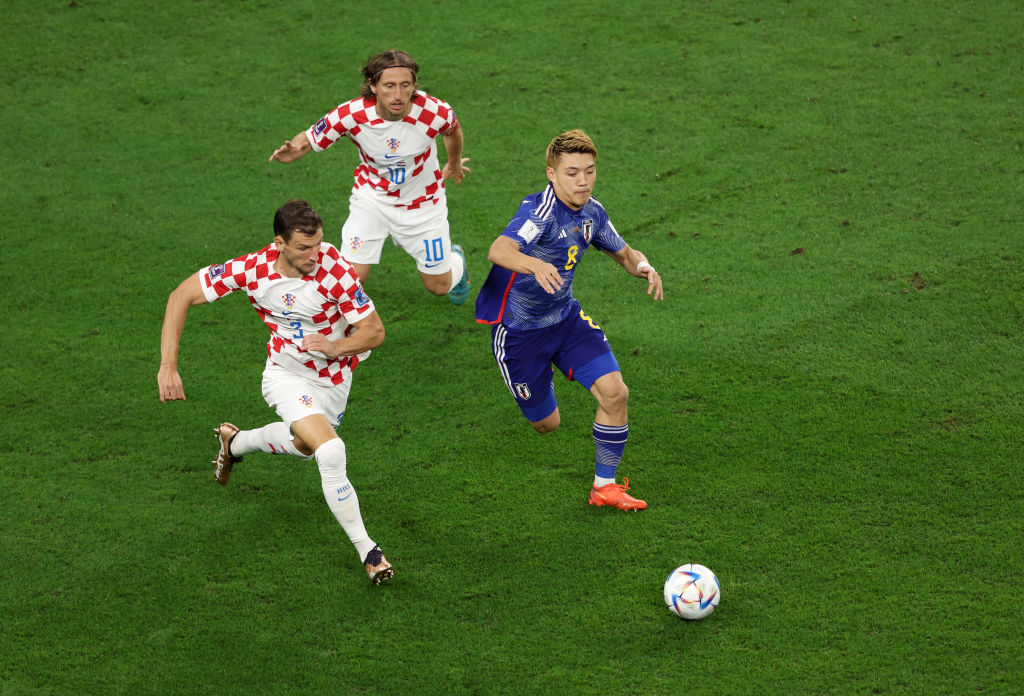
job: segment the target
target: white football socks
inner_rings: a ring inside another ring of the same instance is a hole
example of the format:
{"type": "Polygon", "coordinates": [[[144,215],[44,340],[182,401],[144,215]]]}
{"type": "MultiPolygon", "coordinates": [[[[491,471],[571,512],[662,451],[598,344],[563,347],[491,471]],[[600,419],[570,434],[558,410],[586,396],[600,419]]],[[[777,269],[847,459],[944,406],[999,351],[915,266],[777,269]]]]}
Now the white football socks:
{"type": "Polygon", "coordinates": [[[254,452],[264,452],[270,454],[288,454],[308,460],[312,457],[301,452],[295,447],[290,430],[284,422],[279,421],[254,430],[240,430],[232,440],[230,449],[233,456],[241,456],[254,452]]]}
{"type": "Polygon", "coordinates": [[[453,251],[451,254],[451,263],[450,267],[451,277],[451,283],[449,292],[456,287],[461,280],[465,270],[465,261],[463,257],[453,251]]]}
{"type": "Polygon", "coordinates": [[[361,563],[375,544],[368,535],[361,517],[357,495],[346,474],[347,463],[345,446],[341,439],[334,438],[321,445],[316,451],[315,455],[321,475],[323,490],[326,502],[355,547],[361,563]]]}

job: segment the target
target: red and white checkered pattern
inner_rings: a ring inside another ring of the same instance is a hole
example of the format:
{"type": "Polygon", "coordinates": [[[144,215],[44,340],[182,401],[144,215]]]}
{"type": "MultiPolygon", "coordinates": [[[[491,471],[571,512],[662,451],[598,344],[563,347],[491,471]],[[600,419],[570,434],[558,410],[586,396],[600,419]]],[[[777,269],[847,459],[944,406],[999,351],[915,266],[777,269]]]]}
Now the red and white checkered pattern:
{"type": "Polygon", "coordinates": [[[338,384],[349,379],[353,370],[359,362],[369,356],[370,350],[356,356],[328,359],[321,354],[302,350],[302,337],[316,331],[334,341],[350,333],[352,324],[374,312],[374,304],[363,292],[356,274],[334,246],[321,242],[318,266],[312,275],[295,278],[284,277],[273,269],[278,253],[273,244],[253,253],[201,269],[200,278],[206,299],[211,302],[239,290],[244,290],[253,306],[269,329],[268,355],[273,362],[295,373],[325,384],[338,384]]]}
{"type": "Polygon", "coordinates": [[[419,91],[414,93],[411,112],[401,121],[388,121],[380,118],[376,111],[376,100],[372,98],[359,98],[339,105],[307,130],[306,134],[315,151],[321,152],[345,135],[359,148],[361,161],[354,171],[354,190],[361,189],[372,192],[374,198],[383,204],[415,209],[425,205],[434,205],[444,192],[435,139],[439,135],[449,135],[457,128],[458,120],[448,103],[419,91]]]}

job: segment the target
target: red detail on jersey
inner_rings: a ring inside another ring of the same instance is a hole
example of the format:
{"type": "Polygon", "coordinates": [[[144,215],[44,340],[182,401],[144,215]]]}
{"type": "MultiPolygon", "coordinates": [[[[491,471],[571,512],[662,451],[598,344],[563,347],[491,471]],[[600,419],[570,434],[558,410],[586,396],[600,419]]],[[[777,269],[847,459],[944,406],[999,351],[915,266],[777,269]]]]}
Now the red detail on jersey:
{"type": "Polygon", "coordinates": [[[284,278],[272,268],[279,254],[272,244],[259,251],[226,262],[222,273],[219,266],[206,268],[200,275],[207,301],[213,301],[238,290],[244,290],[251,304],[270,331],[267,347],[268,357],[279,364],[306,367],[322,380],[335,384],[344,382],[359,361],[354,356],[330,359],[312,356],[307,359],[300,339],[287,324],[293,319],[300,320],[306,331],[312,330],[330,337],[338,325],[344,323],[346,336],[353,324],[373,311],[373,304],[363,299],[360,306],[355,295],[361,292],[361,285],[353,269],[332,245],[323,243],[321,249],[318,266],[312,275],[301,278],[302,286],[289,290],[298,296],[297,304],[313,302],[321,308],[319,312],[285,306],[281,292],[267,285],[279,281],[299,283],[299,279],[284,278]]]}
{"type": "Polygon", "coordinates": [[[496,319],[491,321],[483,319],[476,319],[477,323],[488,325],[501,324],[505,310],[507,306],[507,300],[518,272],[512,272],[510,278],[503,294],[500,306],[500,310],[496,319]]]}
{"type": "Polygon", "coordinates": [[[448,104],[423,92],[414,92],[410,113],[401,122],[389,122],[378,117],[375,98],[359,98],[343,103],[327,114],[306,132],[315,150],[321,151],[329,147],[344,135],[356,145],[360,154],[360,163],[353,172],[354,190],[364,189],[379,201],[413,210],[436,202],[444,193],[434,139],[439,135],[451,135],[458,127],[458,119],[448,104]],[[400,155],[402,164],[408,170],[398,176],[392,170],[395,154],[392,142],[400,142],[402,147],[413,150],[400,155]]]}

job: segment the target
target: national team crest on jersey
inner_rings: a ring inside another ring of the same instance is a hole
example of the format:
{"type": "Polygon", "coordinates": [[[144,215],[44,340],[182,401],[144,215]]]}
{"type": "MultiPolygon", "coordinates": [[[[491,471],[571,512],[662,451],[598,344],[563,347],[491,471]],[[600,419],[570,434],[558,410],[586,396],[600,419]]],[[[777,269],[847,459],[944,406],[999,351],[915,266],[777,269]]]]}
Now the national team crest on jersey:
{"type": "Polygon", "coordinates": [[[307,395],[302,395],[299,399],[300,402],[308,408],[312,408],[313,401],[311,397],[307,395]]]}
{"type": "Polygon", "coordinates": [[[363,246],[364,242],[360,237],[355,236],[351,239],[350,246],[352,251],[355,252],[359,250],[363,246]]]}
{"type": "Polygon", "coordinates": [[[588,219],[582,223],[582,233],[585,241],[589,243],[593,235],[593,227],[594,223],[592,219],[588,219]]]}
{"type": "Polygon", "coordinates": [[[531,399],[531,393],[529,387],[526,383],[515,383],[515,390],[516,394],[520,399],[527,400],[531,399]]]}
{"type": "Polygon", "coordinates": [[[386,139],[385,143],[389,150],[392,155],[396,153],[400,145],[400,141],[394,137],[386,139]]]}
{"type": "Polygon", "coordinates": [[[287,293],[282,296],[282,301],[285,306],[288,310],[292,310],[294,306],[296,301],[296,297],[291,293],[287,293]]]}

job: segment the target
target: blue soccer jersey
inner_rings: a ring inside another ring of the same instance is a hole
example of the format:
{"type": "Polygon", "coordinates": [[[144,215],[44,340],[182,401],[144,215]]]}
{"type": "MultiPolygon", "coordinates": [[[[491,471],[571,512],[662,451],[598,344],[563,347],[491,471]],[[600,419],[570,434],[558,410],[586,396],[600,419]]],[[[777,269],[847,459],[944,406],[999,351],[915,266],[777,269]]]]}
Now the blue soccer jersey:
{"type": "Polygon", "coordinates": [[[579,210],[574,210],[559,200],[550,183],[544,191],[528,196],[502,234],[516,241],[522,253],[541,259],[557,268],[565,284],[555,294],[548,294],[531,275],[517,273],[494,264],[476,299],[476,321],[485,324],[501,324],[513,330],[536,329],[553,325],[565,319],[577,305],[571,290],[575,269],[585,250],[592,245],[601,250],[618,252],[626,244],[610,221],[604,207],[593,197],[579,210]]]}

